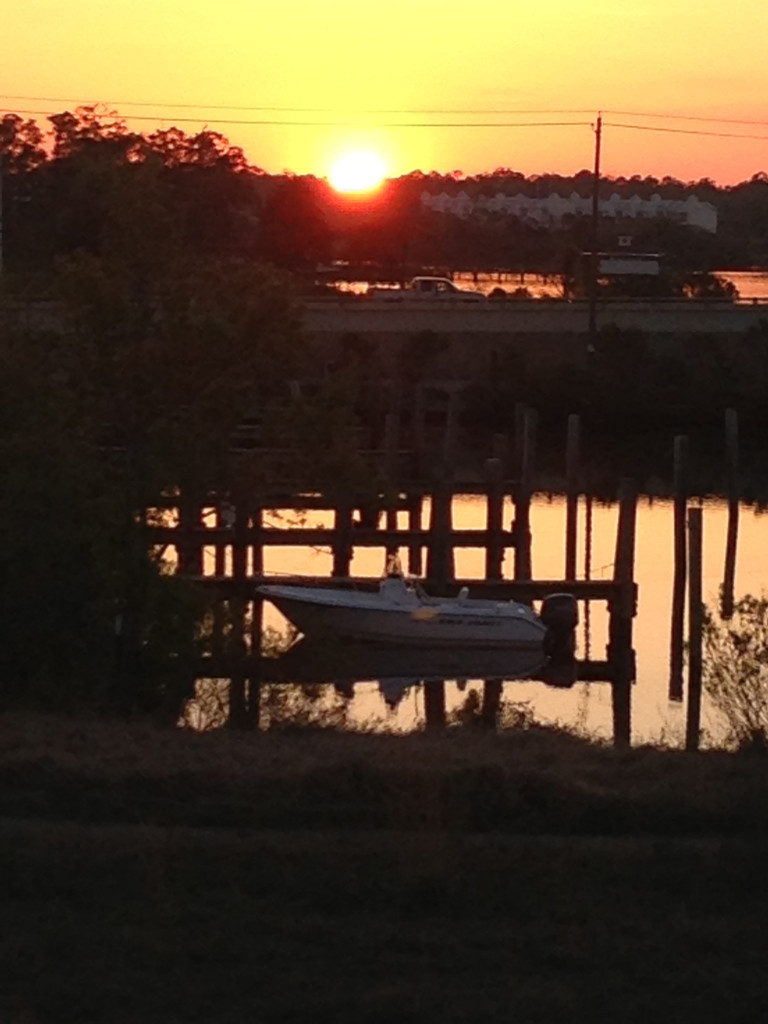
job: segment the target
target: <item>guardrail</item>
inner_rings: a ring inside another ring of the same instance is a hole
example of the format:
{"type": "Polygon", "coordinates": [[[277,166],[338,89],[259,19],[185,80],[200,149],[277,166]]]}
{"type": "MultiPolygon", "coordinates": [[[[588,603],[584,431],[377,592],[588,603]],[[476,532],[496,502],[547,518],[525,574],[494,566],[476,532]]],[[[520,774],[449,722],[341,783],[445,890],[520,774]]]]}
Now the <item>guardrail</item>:
{"type": "MultiPolygon", "coordinates": [[[[590,300],[543,297],[522,299],[510,297],[479,302],[458,297],[439,299],[415,299],[403,296],[396,296],[384,298],[350,293],[336,296],[310,296],[303,300],[307,308],[320,307],[347,308],[386,308],[391,305],[416,309],[450,309],[471,307],[473,311],[507,311],[518,308],[522,310],[564,308],[588,310],[590,300]]],[[[688,298],[600,297],[597,302],[598,308],[609,307],[643,308],[660,307],[664,308],[719,309],[754,307],[768,307],[768,298],[740,298],[736,299],[710,298],[688,298]]]]}

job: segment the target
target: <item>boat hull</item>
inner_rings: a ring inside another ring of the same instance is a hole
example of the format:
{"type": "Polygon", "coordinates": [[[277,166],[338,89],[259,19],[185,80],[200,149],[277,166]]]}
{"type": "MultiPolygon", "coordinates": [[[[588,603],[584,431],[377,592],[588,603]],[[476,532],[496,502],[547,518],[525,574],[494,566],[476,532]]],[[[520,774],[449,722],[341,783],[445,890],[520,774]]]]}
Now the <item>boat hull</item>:
{"type": "Polygon", "coordinates": [[[468,602],[463,606],[457,602],[405,605],[401,607],[359,607],[313,599],[306,594],[291,596],[288,587],[265,587],[259,589],[306,637],[333,636],[345,639],[390,645],[463,648],[475,646],[485,648],[537,648],[542,646],[546,632],[544,625],[523,605],[506,606],[502,603],[487,602],[488,608],[478,609],[479,602],[468,602]]]}

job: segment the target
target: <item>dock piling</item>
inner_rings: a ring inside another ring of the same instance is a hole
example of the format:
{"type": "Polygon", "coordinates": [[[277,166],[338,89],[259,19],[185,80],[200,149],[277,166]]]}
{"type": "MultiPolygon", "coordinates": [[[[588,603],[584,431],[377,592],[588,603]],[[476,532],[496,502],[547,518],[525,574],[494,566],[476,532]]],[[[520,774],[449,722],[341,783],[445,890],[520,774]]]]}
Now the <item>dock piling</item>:
{"type": "Polygon", "coordinates": [[[576,579],[577,551],[578,502],[580,489],[580,454],[581,431],[580,418],[578,414],[570,414],[568,418],[566,452],[566,536],[565,579],[570,580],[576,579]]]}
{"type": "Polygon", "coordinates": [[[485,563],[485,578],[490,579],[501,579],[503,575],[504,546],[502,542],[503,518],[503,468],[500,458],[491,458],[486,461],[487,491],[487,504],[486,523],[487,539],[485,563]]]}
{"type": "Polygon", "coordinates": [[[333,549],[333,562],[332,575],[336,577],[344,577],[349,576],[352,556],[353,510],[351,502],[346,499],[341,499],[335,509],[335,535],[333,549]]]}
{"type": "Polygon", "coordinates": [[[726,546],[721,606],[722,619],[729,619],[733,616],[734,606],[734,591],[739,521],[739,492],[740,494],[738,415],[735,409],[727,409],[725,415],[725,434],[728,486],[728,512],[726,546]]]}
{"type": "Polygon", "coordinates": [[[519,479],[515,497],[515,579],[520,580],[530,579],[532,573],[531,546],[530,508],[533,495],[537,425],[537,414],[534,410],[526,408],[523,413],[519,479]]]}
{"type": "Polygon", "coordinates": [[[454,557],[451,542],[452,518],[452,495],[449,477],[443,473],[439,473],[435,481],[432,495],[427,560],[427,576],[430,587],[438,594],[444,593],[448,584],[454,577],[454,557]]]}
{"type": "MultiPolygon", "coordinates": [[[[408,532],[414,532],[421,530],[422,512],[422,496],[417,492],[412,492],[407,497],[408,532]]],[[[422,576],[422,545],[416,541],[410,541],[408,547],[408,573],[413,576],[422,576]]]]}
{"type": "Polygon", "coordinates": [[[670,660],[669,699],[673,701],[681,701],[683,697],[683,670],[685,597],[687,573],[687,550],[686,546],[687,516],[687,474],[688,438],[682,434],[674,438],[673,455],[673,493],[674,507],[673,518],[674,540],[674,556],[671,631],[670,636],[670,660]]]}
{"type": "Polygon", "coordinates": [[[633,645],[633,619],[636,612],[636,585],[634,581],[634,565],[637,503],[637,489],[633,480],[622,479],[619,490],[619,510],[614,567],[614,581],[617,585],[617,592],[610,604],[609,655],[613,677],[614,743],[620,747],[629,746],[631,739],[631,686],[635,677],[635,661],[633,645]]]}
{"type": "Polygon", "coordinates": [[[425,716],[425,724],[428,731],[439,730],[445,728],[446,722],[445,686],[445,680],[429,680],[424,682],[425,716]]]}
{"type": "Polygon", "coordinates": [[[702,650],[703,628],[702,577],[702,562],[703,510],[699,508],[691,508],[688,513],[689,545],[689,631],[688,654],[689,659],[688,684],[688,696],[686,714],[686,734],[685,747],[687,751],[697,751],[699,745],[702,684],[702,650]]]}

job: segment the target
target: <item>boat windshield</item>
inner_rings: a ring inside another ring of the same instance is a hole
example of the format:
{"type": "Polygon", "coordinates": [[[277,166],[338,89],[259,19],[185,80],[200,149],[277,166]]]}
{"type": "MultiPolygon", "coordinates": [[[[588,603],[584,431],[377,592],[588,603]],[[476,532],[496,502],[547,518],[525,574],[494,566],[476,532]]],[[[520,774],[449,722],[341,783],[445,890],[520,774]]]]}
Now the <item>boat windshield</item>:
{"type": "Polygon", "coordinates": [[[407,582],[403,576],[387,576],[382,582],[380,586],[380,594],[389,600],[398,603],[409,601],[414,602],[414,588],[407,582]]]}
{"type": "Polygon", "coordinates": [[[403,571],[401,562],[399,557],[397,554],[389,555],[386,565],[385,574],[386,579],[392,578],[403,579],[405,575],[403,571]]]}

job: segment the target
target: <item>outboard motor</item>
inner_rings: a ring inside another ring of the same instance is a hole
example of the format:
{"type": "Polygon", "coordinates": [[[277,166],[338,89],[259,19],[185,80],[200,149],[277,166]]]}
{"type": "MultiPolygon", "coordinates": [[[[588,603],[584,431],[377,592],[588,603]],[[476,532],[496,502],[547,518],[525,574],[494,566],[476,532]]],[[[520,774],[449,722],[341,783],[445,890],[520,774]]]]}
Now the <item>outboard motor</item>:
{"type": "Polygon", "coordinates": [[[575,650],[575,631],[579,621],[577,600],[569,593],[557,593],[549,596],[543,601],[539,617],[547,628],[547,633],[545,641],[545,649],[548,655],[553,658],[573,658],[575,650]]]}
{"type": "Polygon", "coordinates": [[[572,653],[561,653],[550,658],[542,670],[542,679],[549,686],[560,689],[569,689],[577,682],[577,667],[576,660],[572,653]]]}

